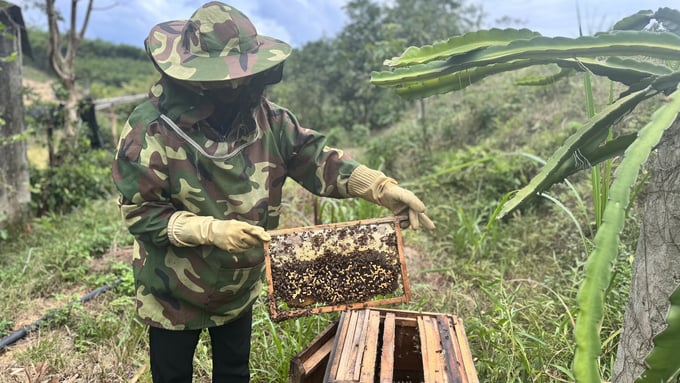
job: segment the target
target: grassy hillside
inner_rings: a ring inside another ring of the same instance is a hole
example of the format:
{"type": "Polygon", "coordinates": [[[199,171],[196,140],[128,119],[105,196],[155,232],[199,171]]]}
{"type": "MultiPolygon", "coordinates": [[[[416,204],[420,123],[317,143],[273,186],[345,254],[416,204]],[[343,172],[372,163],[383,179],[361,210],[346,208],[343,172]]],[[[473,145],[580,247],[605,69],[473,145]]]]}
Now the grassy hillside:
{"type": "MultiPolygon", "coordinates": [[[[126,45],[114,44],[105,41],[85,39],[78,49],[76,59],[76,73],[78,73],[78,82],[83,95],[88,94],[94,98],[102,98],[146,92],[157,76],[156,72],[143,49],[126,45]]],[[[26,57],[25,62],[24,76],[30,79],[38,81],[54,78],[51,71],[47,52],[47,32],[36,29],[29,29],[28,34],[31,46],[32,58],[26,57]]]]}

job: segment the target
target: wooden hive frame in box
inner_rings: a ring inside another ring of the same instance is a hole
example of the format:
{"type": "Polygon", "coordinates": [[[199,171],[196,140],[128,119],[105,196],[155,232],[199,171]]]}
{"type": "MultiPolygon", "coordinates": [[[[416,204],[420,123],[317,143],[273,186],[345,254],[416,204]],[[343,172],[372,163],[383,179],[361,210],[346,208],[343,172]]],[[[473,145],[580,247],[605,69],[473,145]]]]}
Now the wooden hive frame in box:
{"type": "Polygon", "coordinates": [[[269,312],[272,320],[277,321],[312,314],[408,302],[410,298],[410,290],[404,256],[400,223],[406,217],[388,217],[271,231],[272,240],[265,243],[265,260],[268,289],[269,312]],[[347,290],[353,287],[366,289],[365,294],[347,290]]]}
{"type": "Polygon", "coordinates": [[[343,312],[339,320],[330,326],[303,351],[291,360],[289,383],[402,383],[479,383],[462,321],[454,315],[373,308],[343,312]]]}

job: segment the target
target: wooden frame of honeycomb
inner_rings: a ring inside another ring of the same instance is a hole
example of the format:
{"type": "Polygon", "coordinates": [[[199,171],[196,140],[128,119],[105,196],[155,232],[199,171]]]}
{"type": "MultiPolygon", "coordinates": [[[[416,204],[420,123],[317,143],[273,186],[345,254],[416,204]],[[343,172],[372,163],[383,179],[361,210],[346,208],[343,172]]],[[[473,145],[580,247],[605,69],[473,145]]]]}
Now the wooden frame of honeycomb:
{"type": "Polygon", "coordinates": [[[273,240],[264,244],[269,311],[271,318],[276,321],[312,314],[406,302],[410,301],[410,291],[403,251],[403,242],[399,223],[406,217],[388,217],[270,231],[273,240]]]}

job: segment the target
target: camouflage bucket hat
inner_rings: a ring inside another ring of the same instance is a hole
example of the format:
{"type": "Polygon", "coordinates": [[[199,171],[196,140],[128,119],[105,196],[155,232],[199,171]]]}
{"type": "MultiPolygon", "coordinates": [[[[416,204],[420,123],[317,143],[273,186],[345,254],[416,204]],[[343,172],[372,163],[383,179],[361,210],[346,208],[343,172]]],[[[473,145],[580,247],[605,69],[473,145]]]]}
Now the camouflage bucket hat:
{"type": "Polygon", "coordinates": [[[205,4],[194,13],[189,20],[173,21],[164,22],[153,27],[145,42],[147,52],[158,68],[168,76],[180,80],[203,82],[228,81],[253,75],[273,67],[284,61],[291,54],[291,48],[287,43],[267,36],[259,35],[248,17],[238,10],[221,2],[210,2],[205,4]]]}

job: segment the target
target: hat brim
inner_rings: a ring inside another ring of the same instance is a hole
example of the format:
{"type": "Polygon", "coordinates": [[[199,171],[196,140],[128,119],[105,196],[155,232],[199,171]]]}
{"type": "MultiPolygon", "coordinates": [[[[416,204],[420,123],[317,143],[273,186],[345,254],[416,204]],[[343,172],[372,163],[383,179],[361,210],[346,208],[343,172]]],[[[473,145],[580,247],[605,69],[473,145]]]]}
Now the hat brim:
{"type": "Polygon", "coordinates": [[[217,52],[201,56],[192,54],[180,46],[181,38],[181,32],[187,21],[169,21],[155,26],[145,41],[147,52],[158,68],[165,74],[174,79],[199,82],[222,82],[250,76],[262,72],[275,66],[287,59],[292,50],[291,46],[282,41],[268,36],[258,35],[258,46],[256,50],[247,53],[217,52]]]}

